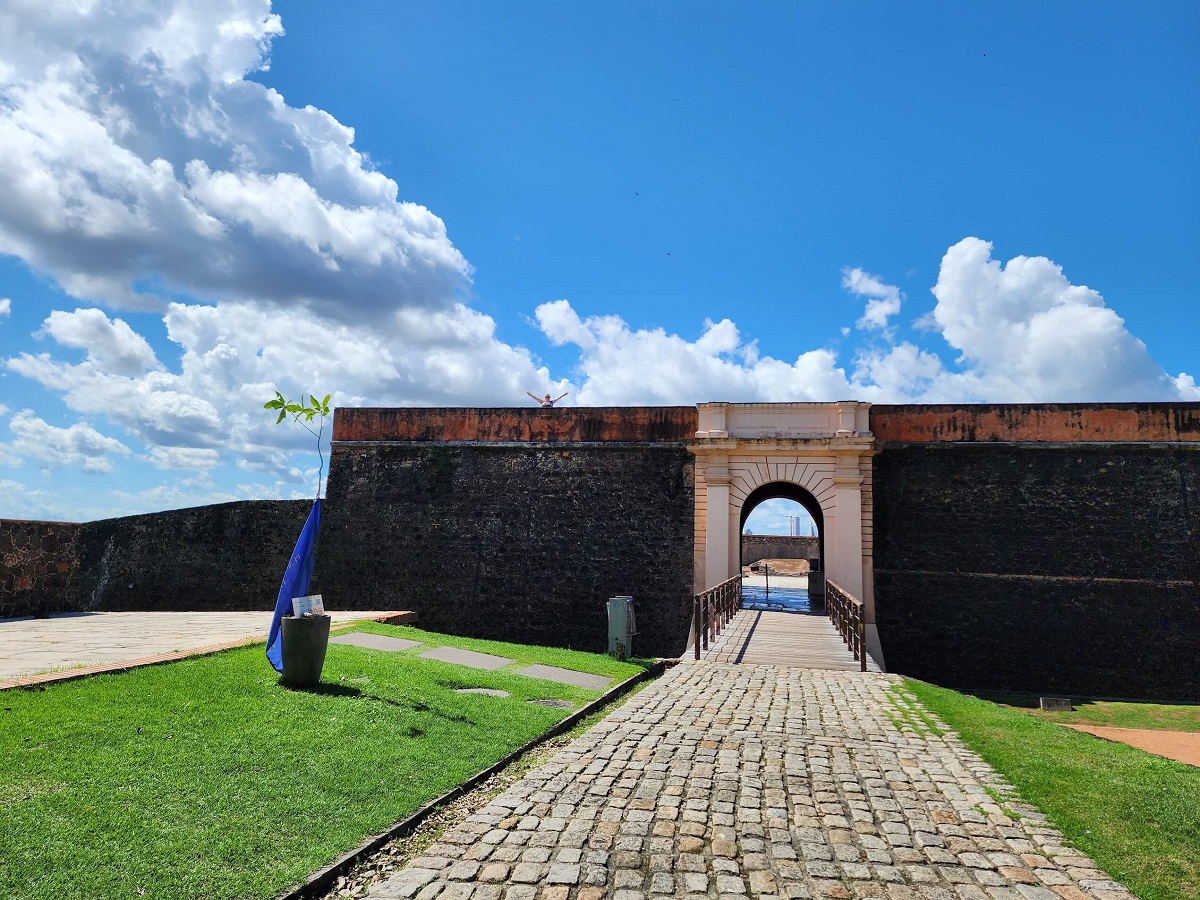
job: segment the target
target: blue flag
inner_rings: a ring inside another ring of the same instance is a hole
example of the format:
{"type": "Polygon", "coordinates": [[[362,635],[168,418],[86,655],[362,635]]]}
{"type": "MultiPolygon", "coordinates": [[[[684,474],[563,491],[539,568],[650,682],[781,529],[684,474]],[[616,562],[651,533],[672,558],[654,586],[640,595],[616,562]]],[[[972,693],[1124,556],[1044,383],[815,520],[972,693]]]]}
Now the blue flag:
{"type": "Polygon", "coordinates": [[[307,595],[313,569],[315,542],[320,520],[320,499],[316,499],[298,540],[282,580],[267,641],[266,652],[267,659],[278,673],[283,671],[282,656],[281,619],[292,614],[292,599],[307,595]]]}

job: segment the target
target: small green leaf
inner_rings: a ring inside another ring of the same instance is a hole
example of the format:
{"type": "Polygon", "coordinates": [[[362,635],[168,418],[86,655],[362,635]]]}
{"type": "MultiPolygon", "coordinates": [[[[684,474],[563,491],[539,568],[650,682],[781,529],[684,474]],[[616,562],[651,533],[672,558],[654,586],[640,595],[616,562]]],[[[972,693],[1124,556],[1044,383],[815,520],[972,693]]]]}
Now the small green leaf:
{"type": "Polygon", "coordinates": [[[286,411],[281,410],[275,424],[281,423],[285,419],[286,415],[286,411]]]}

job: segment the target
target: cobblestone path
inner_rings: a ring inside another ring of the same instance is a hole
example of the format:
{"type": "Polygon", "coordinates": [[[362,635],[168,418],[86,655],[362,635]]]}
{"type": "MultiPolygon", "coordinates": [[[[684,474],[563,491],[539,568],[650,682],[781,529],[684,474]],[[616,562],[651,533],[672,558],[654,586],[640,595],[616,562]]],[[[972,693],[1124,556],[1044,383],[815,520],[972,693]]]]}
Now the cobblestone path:
{"type": "Polygon", "coordinates": [[[370,893],[371,898],[506,900],[653,900],[661,898],[927,898],[931,900],[1131,900],[1132,895],[1072,850],[1033,808],[1020,803],[1000,777],[949,733],[942,737],[893,724],[906,721],[896,676],[701,662],[681,664],[479,811],[370,893]]]}

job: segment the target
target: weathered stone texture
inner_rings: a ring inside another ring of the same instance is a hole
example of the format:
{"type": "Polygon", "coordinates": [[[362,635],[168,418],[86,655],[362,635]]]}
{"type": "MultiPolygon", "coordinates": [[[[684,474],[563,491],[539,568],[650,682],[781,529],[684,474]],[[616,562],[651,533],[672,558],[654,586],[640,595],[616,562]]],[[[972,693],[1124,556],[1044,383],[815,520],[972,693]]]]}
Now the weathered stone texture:
{"type": "Polygon", "coordinates": [[[81,525],[71,523],[0,520],[0,618],[4,618],[75,611],[77,607],[75,585],[78,568],[77,540],[81,525]]]}
{"type": "Polygon", "coordinates": [[[871,430],[879,440],[887,442],[992,442],[996,441],[1043,442],[1200,442],[1200,403],[1160,403],[913,405],[873,405],[870,411],[871,430]]]}
{"type": "Polygon", "coordinates": [[[111,610],[267,610],[273,607],[284,570],[311,506],[311,501],[244,501],[97,521],[82,527],[79,542],[80,572],[78,582],[79,602],[84,609],[111,610]]]}
{"type": "Polygon", "coordinates": [[[634,640],[635,653],[674,656],[682,651],[690,619],[693,497],[691,459],[683,445],[448,445],[335,443],[326,516],[318,549],[320,582],[328,600],[338,606],[415,609],[422,627],[464,635],[602,651],[607,647],[606,599],[615,595],[633,595],[640,633],[634,640]]]}
{"type": "Polygon", "coordinates": [[[819,559],[819,541],[816,536],[760,535],[742,535],[740,540],[741,548],[741,565],[747,565],[762,559],[819,559]]]}
{"type": "Polygon", "coordinates": [[[1120,697],[1200,700],[1200,678],[1193,665],[1200,652],[1200,446],[1085,444],[1053,447],[997,444],[888,445],[875,460],[874,558],[877,623],[889,669],[951,686],[1120,697]]]}
{"type": "Polygon", "coordinates": [[[692,438],[699,426],[696,407],[598,407],[536,408],[456,408],[340,408],[335,411],[333,438],[338,441],[537,442],[679,442],[692,438]]]}

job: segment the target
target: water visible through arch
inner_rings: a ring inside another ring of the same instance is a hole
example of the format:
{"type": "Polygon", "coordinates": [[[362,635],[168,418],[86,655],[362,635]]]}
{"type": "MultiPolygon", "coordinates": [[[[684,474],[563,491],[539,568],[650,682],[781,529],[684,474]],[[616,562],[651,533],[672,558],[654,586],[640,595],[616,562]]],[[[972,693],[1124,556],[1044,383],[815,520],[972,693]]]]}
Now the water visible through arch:
{"type": "Polygon", "coordinates": [[[810,594],[810,582],[823,579],[823,574],[809,574],[809,562],[814,563],[814,572],[820,573],[823,568],[823,518],[819,502],[810,492],[790,482],[771,482],[756,489],[744,501],[740,517],[738,558],[743,567],[742,603],[744,608],[798,613],[812,613],[815,606],[823,612],[823,602],[813,603],[814,598],[823,601],[823,582],[811,585],[815,590],[810,594]],[[753,543],[762,547],[747,553],[747,537],[750,533],[757,536],[753,543]],[[753,560],[759,551],[765,554],[765,559],[753,560]]]}

